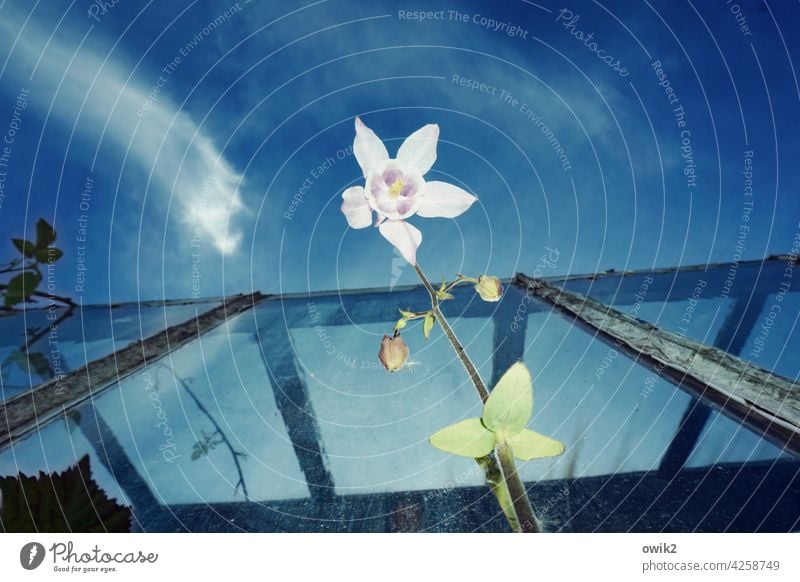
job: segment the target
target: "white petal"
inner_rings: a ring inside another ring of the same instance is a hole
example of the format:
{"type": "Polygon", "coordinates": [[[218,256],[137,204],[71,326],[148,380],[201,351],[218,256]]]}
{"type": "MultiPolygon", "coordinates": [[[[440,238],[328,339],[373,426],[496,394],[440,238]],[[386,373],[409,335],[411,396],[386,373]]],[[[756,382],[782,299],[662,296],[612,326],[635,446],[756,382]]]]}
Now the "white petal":
{"type": "Polygon", "coordinates": [[[416,265],[416,252],[422,240],[422,234],[418,229],[404,221],[398,220],[389,220],[380,224],[379,229],[381,233],[402,255],[410,264],[416,265]]]}
{"type": "Polygon", "coordinates": [[[429,171],[436,159],[436,149],[439,136],[439,126],[435,124],[428,124],[411,134],[403,143],[398,150],[397,159],[406,164],[415,166],[423,175],[429,171]]]}
{"type": "Polygon", "coordinates": [[[341,208],[346,217],[348,224],[351,228],[357,229],[364,228],[370,225],[372,220],[372,211],[366,199],[363,187],[359,186],[354,186],[344,191],[342,195],[343,201],[341,208]]]}
{"type": "Polygon", "coordinates": [[[465,211],[478,199],[462,189],[449,183],[437,181],[432,181],[425,184],[425,190],[421,204],[416,214],[423,217],[434,218],[434,217],[455,218],[465,211]]]}
{"type": "Polygon", "coordinates": [[[359,117],[356,117],[355,122],[356,135],[353,148],[354,154],[362,170],[364,177],[366,178],[370,170],[379,163],[389,158],[388,152],[384,144],[376,134],[361,121],[359,117]]]}

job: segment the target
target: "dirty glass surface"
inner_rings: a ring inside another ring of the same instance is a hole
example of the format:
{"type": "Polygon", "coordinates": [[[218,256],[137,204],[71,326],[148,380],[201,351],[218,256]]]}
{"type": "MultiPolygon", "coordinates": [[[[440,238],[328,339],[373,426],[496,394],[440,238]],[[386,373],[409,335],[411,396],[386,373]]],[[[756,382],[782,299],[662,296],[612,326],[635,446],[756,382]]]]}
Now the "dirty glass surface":
{"type": "Polygon", "coordinates": [[[33,388],[60,374],[65,374],[125,347],[132,342],[149,337],[168,327],[188,320],[221,304],[217,299],[181,303],[157,304],[127,304],[116,306],[91,305],[81,308],[29,309],[0,316],[0,401],[4,401],[33,388]]]}
{"type": "MultiPolygon", "coordinates": [[[[478,397],[438,327],[427,342],[414,323],[402,332],[411,349],[410,365],[391,375],[377,361],[378,342],[398,318],[397,308],[425,308],[426,294],[417,288],[392,291],[304,296],[264,301],[100,394],[92,401],[0,452],[0,477],[25,472],[61,470],[88,451],[99,484],[132,509],[136,531],[506,531],[507,526],[474,461],[441,453],[426,442],[431,433],[458,420],[481,415],[478,397]]],[[[531,428],[567,443],[564,456],[521,464],[520,471],[547,531],[796,531],[800,514],[800,462],[737,421],[704,406],[677,385],[631,359],[517,287],[508,287],[500,303],[480,302],[470,288],[460,288],[444,309],[486,381],[492,383],[515,361],[522,359],[533,372],[535,405],[531,428]]]]}
{"type": "Polygon", "coordinates": [[[624,313],[656,325],[661,328],[722,349],[742,359],[790,379],[800,376],[800,331],[800,283],[796,265],[788,259],[772,258],[761,261],[753,261],[647,273],[617,274],[603,274],[596,277],[579,277],[553,282],[568,290],[588,296],[615,307],[624,313]]]}

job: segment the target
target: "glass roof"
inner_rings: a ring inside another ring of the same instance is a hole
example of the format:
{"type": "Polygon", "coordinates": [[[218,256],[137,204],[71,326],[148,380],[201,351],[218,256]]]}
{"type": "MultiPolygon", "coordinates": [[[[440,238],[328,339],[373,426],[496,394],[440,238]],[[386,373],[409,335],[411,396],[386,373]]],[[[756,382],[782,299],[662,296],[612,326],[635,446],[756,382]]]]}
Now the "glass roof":
{"type": "Polygon", "coordinates": [[[0,360],[2,367],[0,378],[0,403],[36,387],[60,374],[65,374],[80,368],[91,362],[116,351],[135,341],[149,337],[166,328],[186,321],[221,304],[220,300],[211,299],[200,301],[108,305],[93,305],[73,308],[43,309],[28,309],[0,315],[0,360]],[[27,363],[23,352],[28,352],[27,363]]]}
{"type": "MultiPolygon", "coordinates": [[[[91,399],[0,451],[0,476],[60,471],[89,453],[94,478],[108,495],[131,508],[135,531],[505,531],[507,527],[477,465],[469,459],[448,455],[430,446],[427,440],[434,431],[462,419],[481,415],[479,401],[444,336],[436,329],[427,342],[412,325],[403,332],[412,354],[409,367],[389,375],[377,361],[378,342],[397,320],[397,309],[425,305],[423,288],[271,297],[100,392],[91,399]]],[[[459,288],[444,310],[486,381],[493,381],[514,361],[522,359],[533,373],[535,401],[532,428],[567,443],[564,456],[520,464],[520,473],[549,531],[788,531],[797,529],[800,518],[800,459],[739,421],[711,408],[637,359],[630,357],[520,287],[509,285],[500,303],[479,302],[470,288],[459,288]]],[[[624,310],[634,305],[643,274],[633,277],[567,281],[569,287],[601,298],[624,310]]],[[[667,323],[672,294],[686,293],[686,280],[665,295],[658,283],[638,312],[640,318],[667,323]]],[[[696,302],[694,322],[721,317],[717,301],[696,302]]],[[[785,355],[785,366],[797,366],[796,352],[785,355]]],[[[695,279],[698,273],[672,275],[672,280],[695,279]]],[[[723,325],[703,324],[719,338],[723,325]]]]}
{"type": "Polygon", "coordinates": [[[608,273],[592,277],[578,277],[555,281],[568,290],[586,295],[613,306],[627,314],[708,345],[716,346],[742,359],[790,379],[800,377],[800,334],[797,329],[800,316],[800,282],[792,274],[795,267],[784,259],[765,260],[650,272],[608,273]]]}

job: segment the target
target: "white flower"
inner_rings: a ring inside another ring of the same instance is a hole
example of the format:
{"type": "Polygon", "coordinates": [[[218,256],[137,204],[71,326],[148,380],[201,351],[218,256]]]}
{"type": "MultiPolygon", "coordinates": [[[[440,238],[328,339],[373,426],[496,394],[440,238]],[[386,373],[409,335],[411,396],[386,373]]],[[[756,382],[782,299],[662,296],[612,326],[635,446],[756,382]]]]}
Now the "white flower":
{"type": "Polygon", "coordinates": [[[342,209],[350,227],[358,229],[368,227],[372,222],[372,211],[377,213],[376,225],[382,234],[402,255],[412,265],[416,265],[416,252],[422,240],[421,232],[405,220],[413,216],[454,218],[463,213],[475,202],[476,198],[459,187],[440,181],[425,181],[423,177],[435,162],[439,130],[438,125],[428,124],[411,134],[400,146],[396,159],[390,159],[387,149],[377,135],[357,117],[355,121],[356,134],[353,151],[366,179],[365,187],[355,186],[344,191],[342,209]]]}

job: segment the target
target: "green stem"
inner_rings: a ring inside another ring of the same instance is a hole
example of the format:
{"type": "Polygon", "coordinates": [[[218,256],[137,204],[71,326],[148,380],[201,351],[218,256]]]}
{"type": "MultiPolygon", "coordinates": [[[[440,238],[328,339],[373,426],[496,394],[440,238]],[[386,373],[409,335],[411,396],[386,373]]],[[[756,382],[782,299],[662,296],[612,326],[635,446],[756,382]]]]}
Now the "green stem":
{"type": "Polygon", "coordinates": [[[510,496],[518,517],[521,521],[520,525],[521,531],[533,533],[541,532],[540,523],[534,512],[526,491],[517,471],[512,450],[504,441],[496,446],[495,451],[507,488],[508,495],[510,496]]]}
{"type": "Polygon", "coordinates": [[[489,456],[475,459],[478,464],[485,472],[488,485],[495,496],[512,530],[516,533],[521,533],[522,529],[518,520],[512,497],[506,484],[503,478],[502,472],[493,457],[489,456]]]}
{"type": "Polygon", "coordinates": [[[430,311],[420,312],[415,312],[413,315],[406,317],[407,322],[408,321],[412,321],[414,320],[423,318],[427,316],[432,311],[428,310],[430,311]]]}
{"type": "MultiPolygon", "coordinates": [[[[516,532],[535,533],[540,531],[539,524],[522,482],[517,472],[513,456],[509,447],[503,442],[496,447],[494,456],[488,456],[478,462],[485,470],[488,482],[512,528],[516,532]]],[[[441,311],[436,293],[418,264],[414,264],[415,270],[430,296],[433,312],[475,387],[483,404],[488,400],[489,393],[477,370],[441,311]]]]}
{"type": "Polygon", "coordinates": [[[454,349],[456,353],[470,377],[483,403],[488,399],[489,393],[477,370],[465,351],[440,309],[436,292],[422,271],[418,264],[413,265],[417,273],[430,296],[432,305],[432,309],[436,318],[454,349]]]}
{"type": "Polygon", "coordinates": [[[448,292],[455,288],[458,284],[467,282],[475,284],[478,283],[478,280],[473,278],[468,277],[459,274],[456,279],[445,287],[444,291],[448,292]]]}

